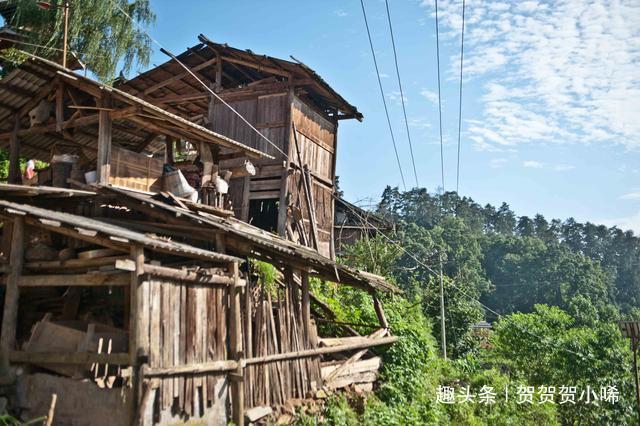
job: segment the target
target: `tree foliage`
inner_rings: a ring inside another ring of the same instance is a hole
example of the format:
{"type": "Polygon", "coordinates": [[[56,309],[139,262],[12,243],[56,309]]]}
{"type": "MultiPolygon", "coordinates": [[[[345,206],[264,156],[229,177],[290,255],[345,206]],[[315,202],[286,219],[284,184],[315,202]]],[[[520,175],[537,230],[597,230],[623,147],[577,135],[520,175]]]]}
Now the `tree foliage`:
{"type": "MultiPolygon", "coordinates": [[[[84,0],[70,2],[68,48],[101,80],[109,82],[115,78],[118,66],[123,74],[127,74],[135,63],[144,66],[148,65],[151,49],[151,39],[121,12],[120,8],[126,12],[135,22],[143,27],[147,27],[155,22],[155,15],[151,9],[149,0],[84,0]]],[[[48,10],[41,10],[33,0],[11,0],[7,2],[16,6],[16,12],[10,24],[25,36],[25,44],[18,44],[19,48],[43,57],[59,61],[62,55],[64,19],[64,2],[60,0],[51,2],[58,7],[48,10]]]]}

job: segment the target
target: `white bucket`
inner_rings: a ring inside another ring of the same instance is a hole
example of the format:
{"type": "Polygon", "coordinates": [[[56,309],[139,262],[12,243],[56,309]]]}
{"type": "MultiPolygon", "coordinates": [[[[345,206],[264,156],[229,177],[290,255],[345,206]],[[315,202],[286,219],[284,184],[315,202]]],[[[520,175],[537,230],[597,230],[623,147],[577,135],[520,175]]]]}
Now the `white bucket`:
{"type": "Polygon", "coordinates": [[[96,182],[97,182],[97,171],[95,170],[87,172],[84,174],[85,178],[85,182],[88,184],[92,184],[96,182]]]}

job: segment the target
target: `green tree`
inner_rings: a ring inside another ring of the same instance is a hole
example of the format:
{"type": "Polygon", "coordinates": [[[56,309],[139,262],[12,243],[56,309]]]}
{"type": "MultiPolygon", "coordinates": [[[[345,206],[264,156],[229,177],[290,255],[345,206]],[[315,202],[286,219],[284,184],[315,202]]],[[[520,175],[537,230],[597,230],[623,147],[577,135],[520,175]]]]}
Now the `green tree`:
{"type": "MultiPolygon", "coordinates": [[[[103,81],[112,81],[116,74],[116,69],[119,65],[123,73],[127,74],[135,63],[145,67],[148,63],[151,50],[151,39],[121,12],[120,8],[128,13],[135,22],[143,27],[147,27],[155,22],[155,16],[151,9],[149,0],[83,0],[70,2],[71,6],[69,18],[69,51],[77,53],[79,59],[95,74],[103,81]]],[[[28,44],[47,46],[43,48],[20,43],[19,48],[44,57],[58,61],[62,55],[60,51],[63,43],[63,7],[42,11],[33,0],[11,0],[7,3],[16,6],[16,11],[10,24],[15,28],[21,28],[28,44]]],[[[56,6],[63,6],[63,0],[53,1],[56,6]]]]}

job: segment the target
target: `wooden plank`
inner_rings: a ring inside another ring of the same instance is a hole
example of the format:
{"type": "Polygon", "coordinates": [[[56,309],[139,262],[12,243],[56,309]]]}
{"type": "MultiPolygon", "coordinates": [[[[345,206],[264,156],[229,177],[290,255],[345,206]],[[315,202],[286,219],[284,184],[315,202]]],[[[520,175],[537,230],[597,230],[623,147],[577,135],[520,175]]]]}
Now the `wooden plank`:
{"type": "Polygon", "coordinates": [[[390,328],[388,323],[381,303],[377,296],[373,293],[372,298],[373,296],[374,308],[379,321],[382,328],[386,329],[390,328]]]}
{"type": "Polygon", "coordinates": [[[16,328],[18,313],[19,292],[18,283],[22,269],[24,258],[24,219],[21,217],[16,217],[13,221],[12,227],[11,248],[9,259],[9,272],[7,276],[7,284],[5,292],[5,299],[0,338],[0,369],[3,376],[8,375],[8,357],[9,353],[15,346],[16,328]]]}
{"type": "Polygon", "coordinates": [[[245,281],[241,280],[235,281],[232,277],[210,274],[211,275],[192,271],[154,265],[146,264],[144,266],[144,272],[156,276],[187,282],[196,283],[200,285],[219,285],[230,286],[237,285],[241,287],[245,285],[245,281]]]}
{"type": "Polygon", "coordinates": [[[58,364],[81,365],[89,365],[95,363],[117,365],[129,365],[130,357],[129,353],[101,353],[79,352],[68,353],[62,352],[36,352],[10,351],[9,358],[11,362],[19,363],[40,364],[58,364]]]}
{"type": "MultiPolygon", "coordinates": [[[[98,114],[99,118],[98,140],[97,165],[98,183],[105,185],[109,183],[111,154],[112,132],[112,120],[109,111],[101,110],[98,114]]],[[[100,100],[100,106],[107,108],[111,106],[111,100],[108,94],[105,93],[100,100]]]]}
{"type": "MultiPolygon", "coordinates": [[[[242,334],[241,323],[240,300],[240,286],[234,285],[229,288],[228,298],[230,327],[229,333],[230,351],[230,357],[234,360],[239,361],[242,355],[242,334]]],[[[244,426],[244,400],[243,377],[243,369],[242,364],[238,361],[238,366],[235,379],[231,381],[232,411],[232,416],[234,424],[244,426]]],[[[229,264],[229,272],[236,281],[239,281],[239,266],[237,262],[233,262],[229,264]]]]}
{"type": "Polygon", "coordinates": [[[192,364],[188,364],[165,368],[153,368],[145,367],[143,371],[144,376],[149,377],[179,376],[182,375],[191,375],[207,373],[218,373],[232,371],[236,370],[238,363],[237,361],[229,360],[220,360],[211,362],[192,364]]]}
{"type": "MultiPolygon", "coordinates": [[[[145,281],[141,278],[144,272],[144,250],[141,246],[135,245],[131,248],[130,258],[135,264],[135,268],[130,274],[130,314],[129,323],[130,327],[129,332],[129,350],[132,365],[137,365],[137,358],[139,354],[146,353],[146,347],[147,343],[145,337],[148,336],[148,323],[145,321],[149,318],[145,314],[145,296],[143,286],[145,281]]],[[[141,387],[141,382],[136,385],[141,387]]],[[[137,381],[140,378],[136,377],[137,381]]]]}
{"type": "Polygon", "coordinates": [[[19,164],[20,150],[20,143],[18,135],[19,126],[20,126],[19,116],[15,114],[14,118],[14,125],[13,129],[10,134],[9,161],[9,170],[8,183],[13,184],[21,183],[21,177],[19,164]]]}
{"type": "MultiPolygon", "coordinates": [[[[186,71],[176,74],[171,77],[165,79],[145,89],[142,93],[144,95],[148,95],[153,92],[158,90],[175,81],[180,80],[186,77],[190,77],[192,75],[187,71],[186,71]]],[[[206,67],[216,63],[216,58],[213,58],[190,68],[191,72],[195,73],[206,67]]],[[[151,97],[150,101],[154,102],[156,100],[151,97]]]]}
{"type": "Polygon", "coordinates": [[[71,259],[63,261],[56,260],[52,261],[36,261],[26,262],[24,265],[25,269],[33,271],[37,271],[60,272],[64,271],[68,272],[69,270],[94,268],[109,265],[115,265],[119,260],[123,260],[126,258],[122,256],[109,256],[109,257],[90,259],[71,259]]]}
{"type": "Polygon", "coordinates": [[[302,317],[303,331],[306,342],[306,348],[310,348],[310,343],[309,338],[311,330],[310,303],[309,286],[309,274],[303,271],[301,273],[301,286],[302,290],[301,303],[302,317]]]}
{"type": "Polygon", "coordinates": [[[55,107],[56,129],[57,132],[62,132],[63,128],[64,116],[64,95],[63,86],[62,82],[58,82],[56,86],[55,100],[56,102],[55,107]]]}
{"type": "Polygon", "coordinates": [[[127,286],[131,283],[128,274],[119,272],[117,273],[76,274],[48,275],[23,275],[18,278],[17,281],[19,287],[60,287],[83,286],[91,287],[100,286],[127,286]]]}

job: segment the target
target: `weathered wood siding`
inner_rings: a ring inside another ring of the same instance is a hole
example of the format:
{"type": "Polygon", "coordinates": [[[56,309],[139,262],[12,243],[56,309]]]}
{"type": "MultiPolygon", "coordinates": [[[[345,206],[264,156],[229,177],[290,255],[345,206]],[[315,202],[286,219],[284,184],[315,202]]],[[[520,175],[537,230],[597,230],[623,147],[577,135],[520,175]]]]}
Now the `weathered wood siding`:
{"type": "MultiPolygon", "coordinates": [[[[243,178],[231,179],[230,194],[235,215],[238,219],[248,220],[249,200],[254,199],[278,199],[280,195],[281,182],[284,157],[278,149],[286,153],[288,149],[286,129],[289,125],[288,91],[229,102],[230,105],[246,118],[249,122],[278,147],[277,149],[260,136],[227,107],[221,103],[217,103],[214,108],[213,130],[247,145],[274,156],[275,160],[265,159],[252,161],[256,167],[256,175],[249,178],[243,178]]],[[[221,161],[221,168],[225,169],[234,167],[241,164],[241,159],[221,161]]]]}
{"type": "MultiPolygon", "coordinates": [[[[295,96],[292,105],[292,119],[296,128],[302,166],[306,165],[311,173],[313,198],[317,223],[319,252],[327,256],[331,256],[331,246],[333,226],[334,202],[332,195],[334,190],[335,172],[336,125],[296,97],[295,96]]],[[[301,173],[297,170],[289,177],[287,190],[291,193],[291,202],[301,207],[308,234],[312,233],[308,213],[303,197],[305,196],[303,187],[300,181],[301,173]]],[[[296,148],[294,145],[291,149],[291,161],[299,165],[296,148]]]]}
{"type": "MultiPolygon", "coordinates": [[[[227,359],[227,289],[193,285],[147,276],[142,285],[148,295],[143,298],[148,305],[139,314],[144,322],[148,317],[149,331],[149,368],[168,368],[227,359]]],[[[218,382],[225,377],[218,373],[181,375],[158,378],[159,383],[157,399],[160,411],[166,411],[174,407],[190,416],[200,417],[198,412],[206,412],[208,407],[226,406],[226,392],[220,395],[218,382]]]]}

